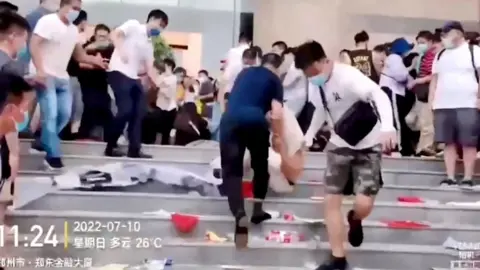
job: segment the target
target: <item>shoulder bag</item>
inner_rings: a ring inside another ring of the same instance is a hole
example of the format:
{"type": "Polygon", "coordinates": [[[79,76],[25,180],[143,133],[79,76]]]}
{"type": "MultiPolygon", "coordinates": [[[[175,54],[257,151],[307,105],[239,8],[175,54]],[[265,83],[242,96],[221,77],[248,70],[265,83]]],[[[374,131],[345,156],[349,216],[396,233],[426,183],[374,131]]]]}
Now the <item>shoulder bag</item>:
{"type": "Polygon", "coordinates": [[[334,121],[333,117],[327,103],[327,100],[323,88],[319,87],[319,89],[323,105],[325,110],[332,120],[333,129],[336,134],[351,146],[355,146],[371,132],[379,120],[378,114],[374,104],[369,102],[359,101],[355,102],[339,119],[338,121],[334,121]]]}

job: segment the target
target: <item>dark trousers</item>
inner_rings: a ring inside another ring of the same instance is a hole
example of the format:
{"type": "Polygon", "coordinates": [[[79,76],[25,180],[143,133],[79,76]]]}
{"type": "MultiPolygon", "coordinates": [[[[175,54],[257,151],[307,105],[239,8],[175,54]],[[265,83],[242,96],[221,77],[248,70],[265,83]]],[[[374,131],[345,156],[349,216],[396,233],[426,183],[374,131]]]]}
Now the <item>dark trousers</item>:
{"type": "Polygon", "coordinates": [[[175,119],[177,114],[177,110],[175,109],[168,111],[155,107],[149,112],[148,112],[143,121],[142,128],[143,129],[142,136],[142,142],[146,144],[154,144],[156,140],[156,136],[159,132],[161,135],[161,145],[170,145],[170,134],[174,124],[175,119]]]}
{"type": "Polygon", "coordinates": [[[113,119],[107,137],[107,149],[111,149],[117,147],[117,142],[124,130],[127,123],[128,125],[129,154],[135,155],[139,153],[141,146],[142,121],[146,111],[146,97],[142,86],[140,80],[132,79],[117,71],[108,72],[108,81],[113,91],[117,108],[117,113],[113,119]]]}
{"type": "Polygon", "coordinates": [[[401,148],[400,152],[402,156],[413,156],[416,152],[416,145],[418,142],[420,134],[419,132],[411,130],[406,123],[405,118],[408,114],[413,106],[415,102],[415,94],[412,92],[407,90],[405,96],[398,95],[394,93],[387,87],[381,87],[386,93],[392,103],[394,116],[395,121],[394,122],[396,129],[400,131],[400,136],[401,140],[399,144],[401,148]],[[397,120],[395,114],[399,115],[397,120]]]}
{"type": "Polygon", "coordinates": [[[230,209],[233,215],[237,217],[245,213],[244,200],[242,191],[243,173],[243,164],[245,151],[248,149],[251,156],[251,166],[254,173],[252,181],[253,187],[253,194],[256,199],[265,199],[268,188],[269,177],[268,166],[269,144],[269,130],[263,126],[248,126],[233,128],[221,124],[220,146],[222,174],[223,184],[227,194],[230,209]]]}
{"type": "Polygon", "coordinates": [[[89,139],[93,137],[92,132],[97,126],[101,126],[103,129],[103,139],[105,140],[109,131],[108,130],[109,126],[113,119],[113,115],[111,109],[111,99],[108,93],[108,89],[98,89],[86,88],[82,87],[82,98],[84,106],[83,113],[82,112],[81,122],[78,133],[78,138],[83,139],[89,139]]]}

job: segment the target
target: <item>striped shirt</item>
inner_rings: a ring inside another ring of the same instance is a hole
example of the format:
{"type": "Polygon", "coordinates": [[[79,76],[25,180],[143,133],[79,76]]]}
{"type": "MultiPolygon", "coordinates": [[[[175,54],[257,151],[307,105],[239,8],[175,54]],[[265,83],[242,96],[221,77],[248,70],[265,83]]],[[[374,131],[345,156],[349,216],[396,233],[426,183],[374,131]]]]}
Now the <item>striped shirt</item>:
{"type": "Polygon", "coordinates": [[[432,74],[432,68],[434,60],[436,56],[436,52],[435,48],[432,47],[425,53],[421,59],[418,77],[420,78],[428,76],[432,74]]]}

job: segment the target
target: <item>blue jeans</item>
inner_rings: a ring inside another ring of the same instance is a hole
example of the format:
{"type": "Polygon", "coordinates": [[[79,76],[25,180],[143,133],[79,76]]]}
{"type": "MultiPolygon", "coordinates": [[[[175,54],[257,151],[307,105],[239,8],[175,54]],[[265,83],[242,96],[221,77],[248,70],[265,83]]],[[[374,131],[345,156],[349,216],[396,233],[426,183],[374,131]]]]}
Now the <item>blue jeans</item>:
{"type": "Polygon", "coordinates": [[[72,94],[70,88],[70,84],[68,79],[62,79],[53,77],[49,77],[46,83],[46,87],[41,89],[37,89],[37,97],[41,113],[41,141],[44,149],[45,149],[47,158],[56,158],[61,156],[60,138],[58,136],[59,132],[66,126],[69,121],[72,109],[72,94]]]}

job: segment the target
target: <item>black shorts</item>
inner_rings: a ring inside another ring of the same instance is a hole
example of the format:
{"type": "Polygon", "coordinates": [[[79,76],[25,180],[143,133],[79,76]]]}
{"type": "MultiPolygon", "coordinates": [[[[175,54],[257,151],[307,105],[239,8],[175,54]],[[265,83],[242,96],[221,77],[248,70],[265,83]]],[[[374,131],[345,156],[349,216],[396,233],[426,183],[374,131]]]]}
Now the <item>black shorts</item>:
{"type": "Polygon", "coordinates": [[[464,147],[476,147],[480,130],[479,119],[480,121],[479,112],[476,108],[460,108],[456,109],[438,109],[434,110],[434,118],[435,142],[449,144],[457,144],[464,147]]]}

